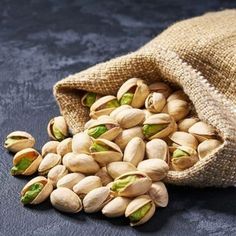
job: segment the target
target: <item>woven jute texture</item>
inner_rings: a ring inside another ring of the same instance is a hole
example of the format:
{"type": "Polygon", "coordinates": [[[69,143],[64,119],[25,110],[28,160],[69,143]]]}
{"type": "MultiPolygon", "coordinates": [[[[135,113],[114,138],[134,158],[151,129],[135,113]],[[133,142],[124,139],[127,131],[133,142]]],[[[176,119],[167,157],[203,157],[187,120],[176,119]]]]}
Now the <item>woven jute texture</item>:
{"type": "Polygon", "coordinates": [[[200,161],[191,168],[181,172],[169,171],[166,182],[178,185],[186,185],[202,187],[211,186],[223,187],[236,185],[236,117],[234,112],[236,99],[235,100],[236,30],[236,11],[231,10],[214,13],[211,13],[175,24],[154,39],[149,43],[137,51],[97,65],[79,73],[71,75],[57,83],[54,87],[54,93],[62,113],[71,129],[74,133],[83,130],[83,125],[88,119],[89,110],[81,106],[80,99],[84,91],[94,92],[106,95],[111,94],[115,95],[119,87],[129,78],[136,77],[143,79],[149,83],[157,81],[165,81],[171,85],[181,87],[188,96],[194,105],[197,114],[199,118],[211,124],[218,129],[224,141],[222,148],[215,154],[200,161]]]}

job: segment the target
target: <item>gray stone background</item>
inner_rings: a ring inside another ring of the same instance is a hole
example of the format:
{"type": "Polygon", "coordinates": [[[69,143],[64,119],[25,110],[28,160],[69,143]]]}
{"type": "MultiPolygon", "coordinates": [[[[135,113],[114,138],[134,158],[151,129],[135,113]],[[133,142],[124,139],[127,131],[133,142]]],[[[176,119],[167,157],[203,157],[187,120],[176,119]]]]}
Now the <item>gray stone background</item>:
{"type": "MultiPolygon", "coordinates": [[[[0,0],[0,121],[1,131],[0,140],[2,144],[5,137],[12,130],[25,130],[31,133],[36,137],[38,150],[48,140],[46,126],[49,119],[59,114],[58,108],[52,94],[52,87],[54,83],[69,74],[77,72],[97,63],[135,50],[176,21],[202,14],[205,12],[210,11],[236,7],[236,1],[205,0],[193,1],[188,0],[132,1],[125,0],[121,1],[89,0],[78,1],[72,0],[33,0],[29,1],[21,0],[0,0]]],[[[0,146],[0,236],[28,235],[131,235],[216,235],[236,235],[236,188],[218,189],[213,188],[201,189],[169,186],[170,202],[166,209],[158,209],[154,217],[145,225],[135,228],[129,227],[126,219],[121,218],[108,220],[100,213],[88,215],[82,212],[76,215],[66,215],[52,209],[49,201],[34,207],[22,207],[19,201],[19,193],[22,187],[30,178],[10,177],[9,170],[12,164],[12,156],[0,146]]]]}

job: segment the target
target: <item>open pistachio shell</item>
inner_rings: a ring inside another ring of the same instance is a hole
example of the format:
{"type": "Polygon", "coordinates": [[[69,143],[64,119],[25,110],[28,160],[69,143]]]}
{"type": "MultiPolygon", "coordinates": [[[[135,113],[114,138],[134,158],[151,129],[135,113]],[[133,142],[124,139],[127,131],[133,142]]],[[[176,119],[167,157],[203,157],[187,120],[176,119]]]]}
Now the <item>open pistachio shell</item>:
{"type": "Polygon", "coordinates": [[[57,151],[57,146],[58,146],[60,142],[58,141],[50,141],[46,143],[45,143],[43,147],[42,148],[41,152],[43,157],[47,155],[49,153],[55,153],[56,155],[57,151]]]}
{"type": "Polygon", "coordinates": [[[133,216],[132,218],[136,218],[136,221],[131,221],[130,224],[131,226],[135,226],[140,225],[146,222],[154,215],[155,211],[155,205],[149,195],[142,195],[135,198],[135,199],[131,201],[127,207],[125,212],[125,216],[131,218],[131,216],[133,216]],[[143,212],[141,211],[143,210],[145,206],[149,206],[148,209],[143,212]],[[135,213],[138,213],[135,217],[134,216],[135,213]],[[141,212],[138,212],[139,211],[141,212]]]}
{"type": "Polygon", "coordinates": [[[103,186],[105,186],[111,182],[113,181],[113,179],[109,174],[107,171],[107,168],[106,167],[102,167],[95,175],[96,176],[98,176],[101,180],[103,186]]]}
{"type": "Polygon", "coordinates": [[[149,95],[146,100],[145,102],[145,106],[149,111],[154,113],[158,113],[162,111],[166,103],[166,99],[165,96],[161,93],[157,93],[156,92],[149,94],[149,95]]]}
{"type": "Polygon", "coordinates": [[[65,139],[58,144],[57,149],[57,154],[58,154],[63,157],[66,154],[70,152],[72,152],[72,138],[67,138],[65,139]]]}
{"type": "Polygon", "coordinates": [[[198,155],[200,159],[204,158],[211,155],[215,153],[222,144],[219,140],[213,139],[210,139],[206,140],[199,144],[198,149],[197,147],[198,153],[198,155]]]}
{"type": "Polygon", "coordinates": [[[178,99],[178,100],[189,101],[189,99],[187,95],[185,94],[183,90],[177,90],[168,97],[167,102],[171,102],[170,101],[178,99]]]}
{"type": "Polygon", "coordinates": [[[162,182],[155,182],[153,183],[152,183],[151,187],[148,193],[157,207],[166,207],[168,204],[169,198],[167,190],[165,184],[162,182]]]}
{"type": "Polygon", "coordinates": [[[68,171],[65,166],[61,165],[57,165],[55,166],[51,169],[50,170],[48,173],[48,181],[49,179],[55,188],[56,186],[56,185],[59,179],[60,179],[67,174],[68,174],[68,171]]]}
{"type": "Polygon", "coordinates": [[[95,189],[94,189],[87,194],[83,200],[84,211],[87,213],[91,213],[96,212],[102,209],[104,205],[105,205],[110,201],[112,200],[112,195],[111,197],[110,191],[108,187],[100,187],[95,189]]]}
{"type": "Polygon", "coordinates": [[[89,148],[91,146],[92,142],[92,140],[90,136],[85,132],[81,132],[74,135],[72,141],[72,151],[75,153],[82,154],[80,153],[88,154],[90,153],[89,148]]]}
{"type": "Polygon", "coordinates": [[[42,157],[35,149],[31,148],[26,148],[16,153],[13,159],[13,167],[11,170],[12,175],[30,175],[34,174],[37,170],[42,160],[42,157]],[[21,163],[25,161],[29,163],[21,163]],[[23,166],[21,165],[20,167],[20,164],[23,164],[23,166]]]}
{"type": "Polygon", "coordinates": [[[124,154],[123,161],[132,163],[135,166],[137,166],[139,162],[140,162],[144,159],[145,151],[145,145],[144,140],[138,137],[134,137],[136,138],[131,139],[127,145],[124,151],[124,154]]]}
{"type": "Polygon", "coordinates": [[[37,195],[29,204],[39,204],[45,200],[47,198],[48,198],[51,193],[53,189],[53,187],[50,181],[48,181],[45,177],[41,176],[38,176],[29,181],[23,188],[21,192],[21,196],[24,196],[28,190],[29,190],[31,186],[37,183],[43,184],[43,188],[42,189],[37,195]]]}
{"type": "Polygon", "coordinates": [[[11,133],[6,137],[6,139],[4,145],[5,148],[14,153],[15,153],[27,148],[31,148],[34,146],[35,142],[35,140],[32,135],[24,131],[15,131],[11,133]]]}
{"type": "Polygon", "coordinates": [[[90,92],[86,92],[88,93],[85,93],[83,97],[81,99],[81,104],[86,107],[91,107],[94,102],[101,97],[97,94],[90,92]]]}
{"type": "Polygon", "coordinates": [[[133,108],[129,105],[120,105],[122,106],[118,107],[110,113],[110,117],[116,120],[117,115],[121,112],[128,109],[132,109],[133,108]]]}
{"type": "Polygon", "coordinates": [[[128,205],[131,201],[131,199],[124,197],[116,197],[103,207],[102,212],[105,216],[110,217],[118,217],[123,216],[128,205]]]}
{"type": "Polygon", "coordinates": [[[86,177],[83,174],[79,173],[70,173],[64,176],[60,179],[58,180],[57,184],[57,188],[62,187],[68,188],[72,190],[74,186],[78,183],[83,179],[86,177]]]}
{"type": "Polygon", "coordinates": [[[58,210],[63,212],[72,213],[76,213],[82,210],[82,203],[79,197],[71,190],[67,188],[61,187],[58,188],[52,192],[50,198],[52,206],[58,210]]]}
{"type": "Polygon", "coordinates": [[[181,119],[178,123],[178,129],[179,131],[188,132],[189,128],[199,121],[199,119],[195,117],[190,117],[192,118],[186,118],[182,120],[181,119]]]}
{"type": "Polygon", "coordinates": [[[55,166],[60,164],[61,162],[61,156],[57,154],[53,153],[50,153],[46,155],[41,162],[38,168],[38,171],[40,175],[46,175],[49,171],[51,169],[55,166]]]}
{"type": "Polygon", "coordinates": [[[171,93],[171,89],[166,83],[160,82],[155,82],[157,83],[153,83],[149,85],[149,89],[151,92],[155,92],[163,94],[165,97],[165,98],[169,97],[169,96],[171,93]]]}
{"type": "Polygon", "coordinates": [[[153,113],[146,109],[143,109],[143,111],[145,115],[145,120],[151,116],[155,114],[156,113],[153,113]]]}

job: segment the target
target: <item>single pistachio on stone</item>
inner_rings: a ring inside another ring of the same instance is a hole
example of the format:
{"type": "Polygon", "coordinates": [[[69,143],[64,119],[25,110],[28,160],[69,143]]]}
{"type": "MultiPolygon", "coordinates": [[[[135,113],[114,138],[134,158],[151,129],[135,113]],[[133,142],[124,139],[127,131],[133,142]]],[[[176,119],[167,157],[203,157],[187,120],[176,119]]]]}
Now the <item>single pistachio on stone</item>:
{"type": "Polygon", "coordinates": [[[95,93],[91,92],[87,92],[81,99],[81,104],[86,107],[90,107],[89,108],[93,105],[96,100],[100,98],[100,96],[95,93]]]}
{"type": "Polygon", "coordinates": [[[128,205],[131,201],[131,199],[130,198],[122,197],[118,196],[112,200],[107,204],[103,207],[102,212],[106,217],[118,217],[123,216],[128,205]]]}
{"type": "Polygon", "coordinates": [[[94,189],[101,187],[102,187],[102,183],[100,178],[96,176],[88,176],[86,177],[80,181],[75,185],[73,187],[73,191],[82,199],[91,191],[94,189]]]}
{"type": "Polygon", "coordinates": [[[92,140],[90,136],[85,132],[81,132],[74,135],[72,141],[72,151],[75,153],[80,154],[84,153],[85,154],[90,154],[90,153],[89,149],[92,144],[92,140]]]}
{"type": "Polygon", "coordinates": [[[72,190],[74,186],[78,183],[83,179],[85,178],[85,175],[84,175],[80,173],[70,173],[64,176],[59,180],[58,180],[57,184],[57,188],[62,187],[64,187],[72,190]]]}
{"type": "Polygon", "coordinates": [[[192,118],[186,118],[182,120],[181,119],[178,123],[178,129],[179,131],[188,132],[189,128],[199,121],[199,119],[195,117],[190,117],[192,118]]]}
{"type": "Polygon", "coordinates": [[[63,165],[65,165],[69,171],[74,172],[79,172],[87,175],[94,174],[99,170],[99,166],[97,162],[92,158],[92,156],[85,154],[67,153],[63,158],[63,165]]]}
{"type": "Polygon", "coordinates": [[[79,197],[71,190],[67,188],[61,187],[59,187],[51,193],[50,198],[51,203],[53,207],[62,212],[72,213],[76,213],[82,210],[82,203],[79,197]]]}
{"type": "Polygon", "coordinates": [[[181,171],[187,169],[191,167],[198,161],[197,152],[192,148],[190,147],[180,146],[172,153],[171,164],[172,168],[177,171],[181,171]]]}
{"type": "Polygon", "coordinates": [[[124,150],[124,149],[130,140],[135,137],[138,137],[143,139],[144,137],[143,133],[142,132],[142,128],[138,126],[136,127],[135,127],[123,130],[116,138],[115,140],[114,140],[117,145],[122,149],[120,150],[124,150]]]}
{"type": "Polygon", "coordinates": [[[152,181],[144,172],[139,171],[135,171],[133,172],[129,172],[122,175],[116,178],[113,183],[110,189],[115,196],[134,197],[141,195],[147,192],[150,188],[152,181]]]}
{"type": "Polygon", "coordinates": [[[48,198],[51,193],[53,189],[53,187],[50,181],[48,181],[45,177],[39,176],[38,176],[29,181],[23,188],[21,192],[21,201],[24,205],[27,204],[38,204],[42,202],[47,198],[48,198]]]}
{"type": "Polygon", "coordinates": [[[45,143],[43,147],[42,148],[41,152],[43,157],[47,155],[49,153],[55,153],[56,155],[57,151],[57,146],[58,146],[60,142],[58,141],[50,141],[46,143],[45,143]]]}
{"type": "Polygon", "coordinates": [[[53,186],[56,187],[56,185],[59,179],[60,179],[64,176],[68,174],[68,171],[65,166],[61,165],[57,165],[55,166],[51,169],[50,170],[48,173],[48,180],[50,180],[53,186]]]}
{"type": "Polygon", "coordinates": [[[116,120],[117,115],[121,112],[128,109],[132,109],[133,108],[129,105],[120,105],[122,106],[118,107],[110,113],[110,117],[116,120]]]}
{"type": "Polygon", "coordinates": [[[111,196],[110,191],[108,187],[100,187],[94,189],[87,194],[83,200],[84,211],[87,213],[90,213],[97,212],[103,208],[108,202],[112,200],[113,197],[111,196]]]}
{"type": "Polygon", "coordinates": [[[97,101],[94,102],[90,108],[90,117],[94,119],[95,119],[102,115],[108,115],[114,110],[118,107],[120,106],[120,105],[115,96],[110,95],[99,98],[97,101]]]}
{"type": "Polygon", "coordinates": [[[14,175],[30,175],[34,174],[37,170],[39,166],[41,161],[42,161],[42,157],[35,149],[31,148],[26,148],[16,153],[13,159],[13,166],[11,169],[11,174],[14,175]]]}
{"type": "Polygon", "coordinates": [[[68,127],[65,120],[63,116],[59,116],[54,118],[49,121],[47,129],[49,137],[55,140],[61,141],[67,137],[68,137],[69,134],[68,127]]]}
{"type": "Polygon", "coordinates": [[[145,104],[146,110],[147,108],[150,112],[155,113],[160,113],[163,109],[166,103],[166,99],[165,97],[162,93],[158,93],[154,92],[155,93],[150,93],[146,100],[145,99],[145,104]]]}
{"type": "Polygon", "coordinates": [[[169,170],[169,166],[168,165],[164,160],[158,159],[147,159],[149,160],[145,160],[139,163],[137,167],[138,170],[143,172],[147,175],[153,180],[151,181],[159,181],[165,178],[169,170]]]}
{"type": "Polygon", "coordinates": [[[132,200],[127,207],[125,212],[125,216],[128,217],[129,217],[131,226],[135,226],[143,224],[149,220],[154,214],[155,212],[155,208],[156,208],[154,203],[150,197],[149,195],[141,195],[132,200]]]}
{"type": "Polygon", "coordinates": [[[15,153],[27,148],[32,148],[35,144],[35,140],[32,135],[26,132],[22,131],[15,131],[7,135],[4,145],[4,146],[7,150],[12,152],[15,153]]]}
{"type": "Polygon", "coordinates": [[[156,138],[163,138],[167,137],[170,133],[174,132],[176,128],[176,124],[174,120],[170,115],[164,113],[160,113],[151,116],[144,121],[142,131],[145,137],[150,140],[156,138]]]}
{"type": "Polygon", "coordinates": [[[139,162],[140,162],[144,159],[145,153],[145,145],[144,140],[138,137],[133,137],[135,138],[131,139],[125,148],[124,153],[123,161],[125,162],[129,162],[133,164],[135,166],[137,166],[139,162]]]}
{"type": "Polygon", "coordinates": [[[185,94],[183,90],[178,90],[173,93],[167,98],[167,102],[169,102],[173,100],[177,100],[175,99],[180,100],[187,101],[188,103],[189,99],[188,96],[185,94]]]}
{"type": "Polygon", "coordinates": [[[199,144],[198,149],[197,147],[198,153],[198,155],[200,159],[201,159],[214,154],[214,153],[218,151],[219,147],[223,144],[218,140],[214,139],[210,139],[206,140],[199,144]]]}
{"type": "Polygon", "coordinates": [[[169,198],[167,190],[165,184],[162,182],[156,182],[152,183],[151,187],[148,193],[149,195],[152,199],[156,206],[157,207],[166,207],[168,204],[169,198]]]}
{"type": "Polygon", "coordinates": [[[109,174],[107,171],[107,168],[106,167],[102,167],[102,168],[98,170],[98,172],[94,175],[97,176],[101,179],[101,181],[103,186],[105,186],[111,182],[113,181],[113,179],[109,174]]]}
{"type": "Polygon", "coordinates": [[[41,162],[38,168],[39,175],[46,175],[49,171],[51,169],[55,166],[61,164],[61,156],[57,154],[53,153],[50,153],[46,155],[41,162]]]}
{"type": "Polygon", "coordinates": [[[96,139],[95,141],[94,139],[92,146],[91,144],[90,150],[92,157],[102,166],[104,166],[111,162],[119,161],[122,160],[123,154],[118,145],[108,140],[104,139],[96,139]]]}
{"type": "Polygon", "coordinates": [[[145,102],[145,100],[149,94],[149,89],[147,85],[145,84],[143,80],[137,78],[133,78],[128,80],[124,83],[122,85],[118,91],[117,96],[117,98],[121,105],[130,105],[135,108],[139,108],[143,106],[145,102]]]}
{"type": "Polygon", "coordinates": [[[72,138],[67,138],[65,139],[58,144],[57,149],[57,154],[58,154],[63,157],[66,154],[70,152],[72,152],[72,138]]]}
{"type": "Polygon", "coordinates": [[[165,83],[161,82],[157,82],[149,85],[149,89],[151,92],[155,92],[163,94],[165,97],[165,98],[169,97],[169,96],[171,93],[171,88],[165,83]]]}
{"type": "Polygon", "coordinates": [[[129,172],[133,172],[137,170],[135,166],[132,163],[128,162],[118,161],[120,162],[113,162],[108,164],[106,168],[109,175],[114,179],[124,174],[129,172]]]}

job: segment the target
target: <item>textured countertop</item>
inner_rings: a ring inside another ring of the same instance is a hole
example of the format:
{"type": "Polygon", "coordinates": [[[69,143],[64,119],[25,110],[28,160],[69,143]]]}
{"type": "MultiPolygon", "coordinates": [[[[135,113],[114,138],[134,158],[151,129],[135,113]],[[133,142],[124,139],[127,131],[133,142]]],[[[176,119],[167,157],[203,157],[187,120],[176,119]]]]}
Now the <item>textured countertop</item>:
{"type": "MultiPolygon", "coordinates": [[[[79,71],[97,63],[134,50],[138,48],[175,21],[202,14],[209,11],[236,7],[236,1],[205,0],[195,1],[181,0],[169,1],[165,0],[157,1],[98,1],[94,0],[74,1],[52,0],[12,1],[2,0],[0,6],[0,128],[0,142],[3,143],[5,136],[13,130],[25,130],[33,134],[37,140],[37,149],[41,147],[48,139],[46,131],[46,126],[49,119],[59,114],[58,108],[52,94],[52,87],[55,82],[68,75],[79,71]]],[[[89,215],[82,212],[75,215],[62,214],[51,207],[49,201],[35,207],[22,207],[19,201],[19,192],[28,179],[10,176],[9,171],[13,157],[0,146],[0,236],[30,235],[51,235],[140,235],[212,235],[216,236],[229,235],[236,235],[236,188],[220,189],[210,188],[202,189],[168,186],[170,198],[169,206],[165,209],[157,209],[155,216],[145,225],[135,228],[129,227],[125,218],[107,219],[99,213],[89,215]]]]}

